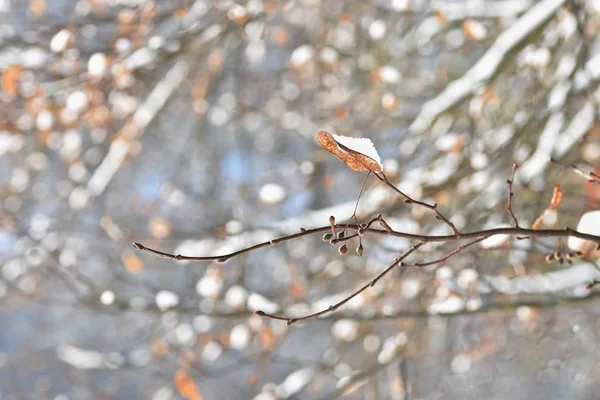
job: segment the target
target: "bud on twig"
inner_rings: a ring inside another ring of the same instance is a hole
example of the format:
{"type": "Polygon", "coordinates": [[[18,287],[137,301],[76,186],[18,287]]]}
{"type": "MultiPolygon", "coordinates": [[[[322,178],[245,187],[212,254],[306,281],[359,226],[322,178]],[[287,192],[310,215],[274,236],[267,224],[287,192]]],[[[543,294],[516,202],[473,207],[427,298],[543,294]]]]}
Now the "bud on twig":
{"type": "Polygon", "coordinates": [[[346,245],[347,244],[344,244],[338,248],[338,252],[340,255],[344,255],[347,254],[348,249],[346,245]]]}
{"type": "Polygon", "coordinates": [[[362,244],[360,244],[356,249],[356,253],[360,256],[362,256],[364,253],[364,248],[362,244]]]}
{"type": "Polygon", "coordinates": [[[325,242],[331,242],[329,241],[333,238],[333,234],[331,233],[325,233],[324,235],[323,233],[322,240],[325,242]]]}

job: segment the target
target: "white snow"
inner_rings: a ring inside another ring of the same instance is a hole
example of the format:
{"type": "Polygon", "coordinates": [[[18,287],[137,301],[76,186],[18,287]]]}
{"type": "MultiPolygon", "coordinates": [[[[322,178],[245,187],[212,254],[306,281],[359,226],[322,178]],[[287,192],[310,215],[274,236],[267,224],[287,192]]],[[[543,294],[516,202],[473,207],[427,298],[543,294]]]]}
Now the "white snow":
{"type": "MultiPolygon", "coordinates": [[[[576,230],[580,232],[600,236],[600,210],[596,210],[583,214],[579,222],[576,230]]],[[[580,250],[586,241],[582,239],[574,237],[569,237],[568,242],[568,247],[573,250],[580,250]]]]}
{"type": "Polygon", "coordinates": [[[381,162],[381,159],[374,146],[371,140],[367,138],[357,138],[337,135],[333,134],[333,138],[338,142],[344,146],[348,148],[364,155],[376,161],[380,165],[383,171],[383,166],[381,162]]]}

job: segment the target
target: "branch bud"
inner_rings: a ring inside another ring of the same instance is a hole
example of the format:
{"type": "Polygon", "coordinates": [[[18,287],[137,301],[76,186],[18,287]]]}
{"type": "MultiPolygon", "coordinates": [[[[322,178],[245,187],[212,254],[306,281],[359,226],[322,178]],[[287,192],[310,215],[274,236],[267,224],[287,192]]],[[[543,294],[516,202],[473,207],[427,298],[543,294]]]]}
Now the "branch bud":
{"type": "Polygon", "coordinates": [[[360,244],[356,249],[356,253],[360,256],[362,256],[364,253],[364,248],[362,244],[360,244]]]}
{"type": "Polygon", "coordinates": [[[344,255],[347,254],[348,250],[346,244],[344,244],[338,248],[338,252],[340,255],[344,255]]]}
{"type": "Polygon", "coordinates": [[[324,233],[322,237],[322,241],[327,242],[331,242],[329,241],[333,238],[333,234],[331,233],[324,233]]]}

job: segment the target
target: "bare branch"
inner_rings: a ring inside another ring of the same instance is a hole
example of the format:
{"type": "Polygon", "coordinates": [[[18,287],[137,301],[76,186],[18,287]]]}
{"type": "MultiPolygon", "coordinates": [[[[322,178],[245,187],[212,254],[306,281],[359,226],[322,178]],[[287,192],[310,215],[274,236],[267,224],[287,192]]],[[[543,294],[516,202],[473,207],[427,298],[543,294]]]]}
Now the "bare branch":
{"type": "Polygon", "coordinates": [[[461,252],[465,249],[488,238],[484,236],[468,243],[464,245],[459,246],[453,251],[441,258],[432,261],[413,264],[411,265],[405,265],[405,267],[420,267],[418,268],[434,265],[445,261],[449,259],[455,255],[461,252]]]}
{"type": "Polygon", "coordinates": [[[377,282],[380,279],[396,267],[402,264],[402,261],[419,248],[425,244],[424,242],[419,242],[408,250],[401,256],[395,260],[392,264],[369,282],[358,289],[354,292],[337,303],[317,312],[298,318],[288,318],[266,313],[266,312],[259,310],[254,313],[268,318],[287,321],[288,325],[318,317],[335,311],[340,307],[370,287],[373,287],[377,282]]]}
{"type": "Polygon", "coordinates": [[[416,200],[412,198],[405,193],[400,190],[388,180],[382,172],[374,173],[377,178],[384,183],[393,190],[400,195],[405,198],[405,204],[415,204],[426,208],[435,212],[436,218],[444,222],[453,231],[454,235],[459,236],[461,235],[456,226],[439,211],[437,203],[431,205],[421,201],[416,200]]]}
{"type": "MultiPolygon", "coordinates": [[[[298,318],[290,318],[267,313],[261,310],[256,311],[255,314],[272,319],[286,321],[288,325],[318,317],[335,311],[368,288],[373,286],[383,277],[396,267],[400,265],[416,267],[423,267],[437,264],[445,261],[466,249],[492,236],[501,234],[518,237],[518,239],[536,237],[555,237],[559,238],[571,236],[590,241],[600,244],[600,236],[590,235],[567,228],[546,230],[521,228],[512,209],[513,184],[518,165],[514,164],[511,178],[508,182],[508,201],[507,208],[515,224],[515,228],[498,228],[466,233],[461,233],[438,209],[437,203],[432,205],[414,199],[406,194],[390,183],[382,172],[374,173],[378,179],[404,198],[406,204],[415,204],[433,211],[437,219],[442,220],[452,231],[453,235],[419,235],[395,231],[386,223],[381,214],[371,219],[365,224],[353,224],[337,225],[333,214],[329,219],[329,225],[308,230],[301,228],[299,233],[284,236],[251,246],[228,254],[202,257],[171,254],[149,248],[139,243],[132,244],[136,249],[150,252],[160,257],[184,261],[211,261],[224,262],[238,255],[250,252],[254,250],[318,233],[330,231],[324,235],[323,239],[329,239],[331,245],[358,237],[360,241],[366,232],[404,238],[418,241],[418,243],[405,252],[388,267],[370,281],[337,303],[314,313],[298,318]],[[461,245],[447,255],[432,261],[417,263],[409,265],[403,264],[403,260],[426,243],[431,242],[453,242],[467,239],[473,239],[469,242],[461,245]],[[385,229],[376,229],[371,227],[376,221],[385,229]],[[355,231],[347,236],[346,230],[355,231]],[[342,229],[338,234],[336,228],[342,229]]],[[[559,196],[555,195],[550,206],[556,208],[560,202],[559,196]]],[[[345,243],[337,250],[342,255],[346,254],[347,247],[345,243]]]]}
{"type": "MultiPolygon", "coordinates": [[[[346,228],[356,232],[360,229],[376,234],[397,237],[425,242],[451,242],[464,239],[471,239],[486,238],[497,235],[505,235],[514,236],[520,239],[535,237],[557,238],[562,237],[575,237],[600,244],[600,236],[588,234],[566,227],[562,229],[542,229],[538,230],[523,228],[499,228],[463,233],[456,235],[425,235],[413,234],[392,230],[384,230],[372,228],[371,224],[380,219],[374,218],[368,222],[366,227],[352,224],[346,228]]],[[[152,253],[157,256],[180,261],[213,261],[224,262],[236,256],[283,242],[318,233],[329,231],[332,227],[328,225],[317,228],[302,231],[298,233],[281,237],[254,245],[228,254],[198,257],[172,254],[153,249],[138,243],[133,243],[134,248],[152,253]]],[[[358,233],[339,239],[335,239],[333,244],[357,237],[358,233]]],[[[345,225],[337,223],[336,228],[344,229],[345,225]]]]}

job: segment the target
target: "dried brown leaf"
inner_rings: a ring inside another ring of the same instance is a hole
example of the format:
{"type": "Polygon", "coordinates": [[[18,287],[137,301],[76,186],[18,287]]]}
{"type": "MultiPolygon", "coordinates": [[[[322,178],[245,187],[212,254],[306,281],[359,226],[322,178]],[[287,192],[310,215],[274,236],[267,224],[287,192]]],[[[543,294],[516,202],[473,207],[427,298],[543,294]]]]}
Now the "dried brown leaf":
{"type": "Polygon", "coordinates": [[[23,68],[18,65],[9,65],[2,73],[2,87],[5,93],[12,97],[16,96],[19,91],[19,81],[23,68]]]}
{"type": "Polygon", "coordinates": [[[549,210],[556,210],[559,206],[562,200],[562,195],[561,186],[560,184],[556,184],[553,191],[553,195],[549,206],[548,207],[549,210]]]}
{"type": "Polygon", "coordinates": [[[181,368],[182,369],[177,370],[174,376],[174,384],[177,390],[181,396],[189,400],[204,400],[197,386],[193,380],[189,375],[185,369],[181,368]]]}
{"type": "Polygon", "coordinates": [[[138,273],[144,269],[144,262],[138,257],[130,251],[125,251],[122,255],[122,261],[125,268],[128,272],[133,273],[138,273]]]}
{"type": "Polygon", "coordinates": [[[368,172],[382,171],[381,166],[377,161],[361,153],[351,149],[343,145],[334,139],[333,135],[326,131],[322,130],[317,133],[317,138],[322,147],[332,154],[339,158],[339,159],[351,169],[355,171],[368,172]]]}

